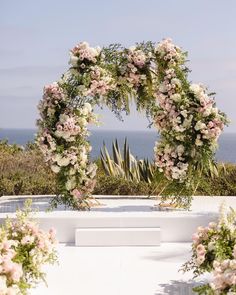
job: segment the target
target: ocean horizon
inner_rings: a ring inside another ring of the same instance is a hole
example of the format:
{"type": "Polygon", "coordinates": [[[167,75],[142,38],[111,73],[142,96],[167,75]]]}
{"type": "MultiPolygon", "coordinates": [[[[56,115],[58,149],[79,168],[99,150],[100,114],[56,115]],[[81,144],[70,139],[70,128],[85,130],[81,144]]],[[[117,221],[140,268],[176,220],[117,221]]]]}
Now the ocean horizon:
{"type": "MultiPolygon", "coordinates": [[[[132,154],[140,159],[147,158],[151,160],[153,157],[153,149],[155,141],[158,140],[158,133],[154,131],[146,129],[148,131],[142,130],[138,131],[128,130],[99,130],[90,130],[91,134],[89,138],[92,148],[91,154],[91,158],[94,159],[100,157],[100,151],[104,143],[111,153],[112,142],[116,139],[118,140],[121,150],[126,137],[132,154]]],[[[216,157],[217,161],[222,162],[227,162],[236,163],[236,133],[223,133],[219,139],[219,147],[216,153],[216,157]]],[[[0,140],[7,139],[10,144],[16,144],[24,146],[29,142],[33,142],[38,129],[9,129],[5,128],[0,130],[0,140]]]]}

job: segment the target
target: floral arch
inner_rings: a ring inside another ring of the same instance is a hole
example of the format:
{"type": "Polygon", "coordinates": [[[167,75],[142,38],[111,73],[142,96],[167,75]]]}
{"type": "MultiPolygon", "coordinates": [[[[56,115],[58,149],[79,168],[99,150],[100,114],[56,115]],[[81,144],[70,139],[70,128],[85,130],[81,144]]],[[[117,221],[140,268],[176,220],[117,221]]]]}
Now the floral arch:
{"type": "Polygon", "coordinates": [[[140,43],[130,48],[124,48],[117,44],[110,45],[101,49],[91,47],[85,42],[80,43],[70,51],[70,68],[61,78],[58,82],[45,86],[43,97],[39,104],[40,118],[38,122],[39,131],[37,141],[47,163],[57,175],[58,185],[58,195],[54,202],[64,203],[75,209],[85,210],[90,208],[92,204],[91,195],[95,184],[96,164],[89,162],[90,143],[86,140],[89,134],[86,126],[90,123],[96,123],[97,117],[93,112],[94,105],[106,104],[118,117],[122,111],[129,113],[130,100],[134,98],[138,110],[144,110],[160,135],[160,139],[154,147],[154,156],[156,165],[166,178],[174,182],[189,184],[200,172],[209,170],[214,163],[214,155],[217,144],[217,140],[227,121],[225,114],[216,108],[214,99],[203,85],[190,83],[187,76],[188,70],[185,65],[187,53],[183,51],[169,39],[165,39],[156,45],[152,42],[140,43]]]}

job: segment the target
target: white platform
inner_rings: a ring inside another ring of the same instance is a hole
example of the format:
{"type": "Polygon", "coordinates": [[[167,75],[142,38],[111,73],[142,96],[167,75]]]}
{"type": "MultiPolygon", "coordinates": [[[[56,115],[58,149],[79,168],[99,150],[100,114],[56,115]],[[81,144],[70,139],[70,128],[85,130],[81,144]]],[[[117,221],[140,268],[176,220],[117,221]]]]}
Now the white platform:
{"type": "MultiPolygon", "coordinates": [[[[62,207],[56,211],[45,213],[44,211],[48,204],[48,200],[43,196],[33,196],[34,202],[34,206],[39,209],[37,217],[43,229],[48,229],[52,227],[56,228],[59,241],[63,243],[75,243],[75,230],[81,228],[148,228],[161,228],[161,242],[190,242],[193,233],[199,225],[207,225],[210,221],[214,221],[217,217],[220,204],[224,201],[230,206],[236,209],[236,197],[195,197],[192,204],[191,211],[167,211],[169,212],[158,211],[154,205],[158,202],[148,199],[117,199],[113,197],[112,199],[100,199],[101,206],[93,208],[90,212],[85,212],[69,211],[62,207]]],[[[29,196],[19,198],[5,197],[0,198],[0,222],[4,221],[7,215],[14,218],[14,208],[29,196]]]]}
{"type": "Polygon", "coordinates": [[[161,233],[160,228],[132,228],[123,227],[119,228],[80,228],[75,230],[75,245],[78,246],[159,246],[161,241],[161,233]]]}
{"type": "Polygon", "coordinates": [[[189,273],[185,274],[179,272],[181,265],[189,259],[190,255],[191,245],[183,243],[164,243],[157,247],[76,247],[69,245],[64,245],[60,244],[58,247],[59,255],[59,265],[49,266],[45,268],[47,274],[48,288],[42,284],[30,292],[31,295],[96,295],[193,295],[192,288],[197,282],[191,280],[193,274],[189,273]]]}

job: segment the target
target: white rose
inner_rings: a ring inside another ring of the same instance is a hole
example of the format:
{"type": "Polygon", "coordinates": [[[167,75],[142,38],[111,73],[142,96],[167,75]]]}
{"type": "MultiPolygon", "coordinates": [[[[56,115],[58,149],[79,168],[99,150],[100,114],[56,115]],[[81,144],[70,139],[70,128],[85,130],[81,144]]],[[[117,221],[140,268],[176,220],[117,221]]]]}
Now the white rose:
{"type": "Polygon", "coordinates": [[[202,146],[203,144],[203,142],[199,139],[197,138],[195,142],[195,145],[198,146],[202,146]]]}
{"type": "Polygon", "coordinates": [[[70,57],[69,64],[70,64],[74,67],[76,67],[78,62],[78,56],[77,58],[74,54],[70,53],[70,57]]]}
{"type": "Polygon", "coordinates": [[[186,118],[188,114],[187,110],[184,110],[180,112],[183,117],[186,118]]]}
{"type": "Polygon", "coordinates": [[[76,186],[76,179],[77,178],[73,177],[67,181],[66,184],[66,189],[69,191],[75,188],[76,186]]]}
{"type": "Polygon", "coordinates": [[[57,165],[53,165],[52,164],[51,169],[54,173],[59,173],[60,171],[60,167],[57,165]]]}
{"type": "Polygon", "coordinates": [[[236,260],[231,260],[230,263],[230,268],[234,270],[236,270],[236,260]]]}
{"type": "Polygon", "coordinates": [[[88,109],[89,113],[90,112],[92,111],[92,107],[90,103],[85,103],[84,106],[84,108],[88,109]]]}
{"type": "Polygon", "coordinates": [[[134,46],[132,46],[130,47],[129,48],[130,51],[135,51],[136,49],[136,47],[134,46]]]}
{"type": "Polygon", "coordinates": [[[75,175],[76,173],[76,169],[75,168],[71,168],[69,171],[69,175],[75,175]]]}
{"type": "Polygon", "coordinates": [[[182,127],[177,125],[175,127],[174,125],[174,130],[178,132],[184,132],[185,131],[185,127],[183,125],[182,127]]]}
{"type": "Polygon", "coordinates": [[[92,112],[92,107],[90,103],[85,103],[83,109],[82,108],[82,113],[83,115],[87,115],[88,113],[92,112]]]}
{"type": "Polygon", "coordinates": [[[161,84],[159,87],[159,91],[163,93],[167,92],[167,90],[164,84],[161,84]]]}
{"type": "Polygon", "coordinates": [[[61,166],[68,166],[70,162],[70,159],[69,159],[65,157],[61,158],[60,157],[57,161],[58,165],[61,166]]]}
{"type": "Polygon", "coordinates": [[[208,245],[208,250],[211,251],[215,249],[215,243],[214,242],[210,242],[208,245]]]}
{"type": "Polygon", "coordinates": [[[197,94],[202,91],[202,89],[200,85],[198,84],[191,84],[189,89],[194,93],[197,94]]]}
{"type": "Polygon", "coordinates": [[[61,114],[60,117],[60,122],[62,123],[66,122],[69,118],[69,116],[65,114],[61,114]]]}
{"type": "Polygon", "coordinates": [[[101,50],[101,48],[102,47],[98,46],[94,49],[96,49],[96,53],[99,54],[100,54],[101,50]]]}
{"type": "Polygon", "coordinates": [[[63,137],[63,131],[56,130],[55,135],[57,137],[63,137]]]}
{"type": "Polygon", "coordinates": [[[175,78],[174,78],[172,79],[171,80],[171,84],[173,84],[179,87],[181,86],[181,81],[179,79],[175,78]]]}
{"type": "Polygon", "coordinates": [[[209,284],[212,289],[215,290],[216,290],[216,285],[215,284],[211,282],[210,284],[209,284]]]}
{"type": "Polygon", "coordinates": [[[206,117],[210,115],[212,111],[212,110],[213,109],[209,108],[207,109],[203,112],[203,116],[206,117]]]}
{"type": "Polygon", "coordinates": [[[87,124],[87,120],[84,118],[80,118],[80,123],[82,126],[86,126],[87,124]]]}
{"type": "Polygon", "coordinates": [[[183,154],[185,149],[183,145],[178,145],[176,151],[177,149],[177,153],[180,155],[182,155],[183,154]]]}
{"type": "Polygon", "coordinates": [[[80,154],[80,156],[81,164],[85,164],[87,160],[87,154],[83,152],[80,154]]]}
{"type": "Polygon", "coordinates": [[[206,126],[206,124],[200,121],[198,121],[195,126],[194,128],[196,131],[204,129],[206,126]]]}
{"type": "Polygon", "coordinates": [[[87,89],[84,85],[80,85],[76,88],[79,93],[84,93],[88,90],[87,89]]]}
{"type": "Polygon", "coordinates": [[[214,107],[216,108],[212,108],[211,110],[211,113],[217,115],[218,113],[218,108],[214,107]]]}
{"type": "Polygon", "coordinates": [[[0,278],[0,294],[6,294],[7,292],[6,275],[5,277],[5,275],[1,275],[0,278]]]}
{"type": "Polygon", "coordinates": [[[181,95],[177,93],[172,95],[171,94],[170,99],[176,102],[180,101],[181,99],[181,95]]]}

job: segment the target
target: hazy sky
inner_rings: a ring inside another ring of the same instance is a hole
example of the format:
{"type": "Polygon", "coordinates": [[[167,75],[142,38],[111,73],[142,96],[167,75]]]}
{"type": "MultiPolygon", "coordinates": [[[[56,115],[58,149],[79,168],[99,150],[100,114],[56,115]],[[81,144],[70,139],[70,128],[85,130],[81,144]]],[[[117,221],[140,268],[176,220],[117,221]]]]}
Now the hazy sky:
{"type": "MultiPolygon", "coordinates": [[[[105,45],[116,42],[129,46],[137,42],[145,40],[159,41],[166,37],[170,37],[179,45],[189,52],[189,66],[192,70],[190,77],[194,82],[201,82],[207,85],[213,91],[217,93],[216,100],[219,107],[228,114],[232,122],[226,132],[236,132],[236,0],[107,0],[41,0],[37,1],[27,0],[0,0],[0,128],[34,128],[37,115],[37,104],[41,97],[43,86],[58,79],[68,66],[68,50],[81,41],[87,41],[92,45],[105,45]]],[[[103,116],[103,129],[144,129],[148,124],[144,117],[134,112],[121,123],[108,110],[99,111],[103,116]]]]}

